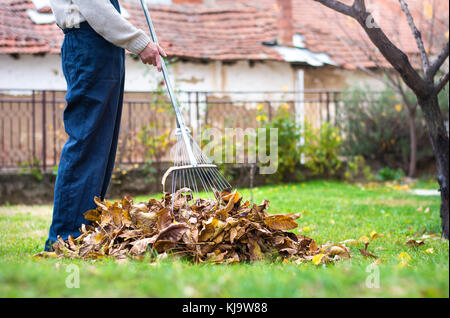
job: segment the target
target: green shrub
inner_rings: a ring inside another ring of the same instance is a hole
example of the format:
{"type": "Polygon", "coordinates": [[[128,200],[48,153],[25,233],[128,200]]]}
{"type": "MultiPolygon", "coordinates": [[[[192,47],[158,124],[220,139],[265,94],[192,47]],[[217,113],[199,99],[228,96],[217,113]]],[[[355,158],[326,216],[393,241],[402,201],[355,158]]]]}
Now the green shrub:
{"type": "Polygon", "coordinates": [[[301,157],[301,148],[299,144],[301,135],[300,127],[295,121],[292,115],[289,111],[289,104],[283,103],[278,109],[270,122],[264,119],[267,118],[264,114],[259,114],[258,119],[263,118],[263,127],[270,131],[270,128],[278,129],[278,169],[276,173],[268,176],[268,182],[274,183],[287,180],[292,181],[300,180],[302,178],[300,161],[301,157]]]}
{"type": "Polygon", "coordinates": [[[365,163],[364,157],[360,155],[355,156],[347,161],[346,171],[345,169],[344,176],[345,180],[350,181],[362,180],[367,181],[373,181],[374,177],[371,170],[371,167],[365,163]]]}
{"type": "Polygon", "coordinates": [[[376,180],[381,182],[388,181],[398,181],[406,175],[402,169],[395,169],[395,170],[388,167],[384,167],[378,171],[376,178],[378,179],[376,180]]]}
{"type": "Polygon", "coordinates": [[[333,176],[343,164],[339,158],[339,149],[342,143],[338,128],[334,127],[329,123],[325,123],[317,129],[312,128],[308,123],[305,128],[305,144],[303,147],[305,158],[305,166],[312,171],[313,175],[319,175],[327,177],[333,176]]]}
{"type": "Polygon", "coordinates": [[[39,181],[42,181],[44,172],[42,168],[42,161],[39,159],[35,158],[31,159],[33,160],[20,162],[19,161],[18,166],[20,168],[19,175],[28,174],[30,174],[39,181]]]}
{"type": "MultiPolygon", "coordinates": [[[[378,93],[371,92],[367,90],[359,88],[344,94],[344,103],[339,112],[339,121],[344,135],[343,154],[347,156],[363,156],[366,161],[381,166],[387,166],[394,169],[400,168],[404,170],[408,170],[410,151],[410,137],[407,111],[401,100],[392,89],[387,88],[378,93]]],[[[417,146],[417,164],[427,164],[434,158],[425,122],[419,107],[417,107],[416,120],[417,146]]],[[[410,100],[414,100],[414,96],[409,96],[410,100]]],[[[440,105],[448,108],[444,102],[440,105]]],[[[448,113],[444,116],[448,119],[448,113]]]]}
{"type": "MultiPolygon", "coordinates": [[[[258,108],[256,120],[260,124],[260,128],[266,128],[266,152],[270,147],[270,140],[269,135],[270,129],[277,129],[278,133],[278,164],[277,171],[273,174],[266,175],[266,182],[272,184],[289,181],[299,181],[302,177],[301,168],[301,148],[299,144],[300,140],[300,129],[289,110],[290,105],[287,103],[282,103],[274,112],[270,121],[268,115],[264,110],[262,106],[258,108]]],[[[257,149],[250,149],[248,143],[236,145],[237,141],[227,143],[228,139],[234,136],[222,136],[219,142],[214,147],[214,153],[221,154],[222,158],[215,158],[224,161],[225,157],[225,150],[232,151],[236,156],[237,147],[245,153],[244,158],[250,151],[258,153],[263,150],[258,148],[259,142],[256,135],[256,144],[251,146],[257,149]],[[225,149],[227,144],[232,145],[233,149],[225,149]]],[[[236,169],[236,165],[220,164],[219,166],[223,174],[236,177],[245,176],[247,172],[240,171],[236,169]]],[[[244,164],[240,169],[250,170],[250,165],[244,164]]],[[[208,144],[209,140],[202,140],[202,145],[208,144]]],[[[263,164],[259,162],[256,164],[261,167],[263,164]]]]}
{"type": "Polygon", "coordinates": [[[269,132],[270,127],[278,129],[278,169],[276,173],[268,176],[267,181],[270,183],[275,183],[283,181],[297,181],[303,178],[301,161],[301,157],[304,156],[305,160],[304,166],[314,175],[318,175],[327,177],[334,176],[343,163],[339,158],[340,147],[342,142],[338,128],[334,127],[329,123],[325,123],[317,129],[312,128],[312,126],[306,123],[304,132],[305,142],[302,147],[299,143],[301,135],[301,130],[289,110],[289,104],[283,103],[275,113],[271,121],[267,121],[267,116],[264,112],[260,112],[257,118],[269,132]]]}

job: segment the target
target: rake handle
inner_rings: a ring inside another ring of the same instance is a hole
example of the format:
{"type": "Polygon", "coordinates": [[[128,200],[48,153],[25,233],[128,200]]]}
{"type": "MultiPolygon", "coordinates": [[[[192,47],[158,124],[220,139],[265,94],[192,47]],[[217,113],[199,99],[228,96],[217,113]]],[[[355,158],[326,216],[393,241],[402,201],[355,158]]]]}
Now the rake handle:
{"type": "MultiPolygon", "coordinates": [[[[168,72],[164,58],[160,55],[161,61],[162,71],[163,75],[170,98],[176,115],[177,125],[178,127],[185,126],[184,120],[179,109],[178,103],[176,99],[171,81],[168,72]]],[[[150,33],[152,40],[155,44],[158,44],[157,36],[146,4],[145,0],[140,0],[141,5],[145,16],[150,33]]]]}
{"type": "MultiPolygon", "coordinates": [[[[189,137],[186,131],[186,126],[182,114],[181,114],[177,100],[176,100],[173,88],[168,72],[164,58],[160,55],[161,61],[161,66],[163,75],[168,92],[176,115],[177,127],[181,129],[181,134],[187,148],[189,157],[191,164],[195,166],[197,165],[197,161],[193,153],[190,143],[189,137]]],[[[156,33],[148,10],[147,5],[145,0],[140,0],[141,5],[145,16],[150,33],[152,39],[155,44],[158,44],[156,33]]]]}

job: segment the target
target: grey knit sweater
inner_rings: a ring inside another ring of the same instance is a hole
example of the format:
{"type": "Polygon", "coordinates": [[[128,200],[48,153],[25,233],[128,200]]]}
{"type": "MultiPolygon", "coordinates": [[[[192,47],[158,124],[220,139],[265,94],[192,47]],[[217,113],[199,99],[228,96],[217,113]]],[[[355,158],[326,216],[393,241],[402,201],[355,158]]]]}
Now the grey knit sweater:
{"type": "Polygon", "coordinates": [[[69,28],[73,27],[86,20],[93,29],[108,41],[118,46],[126,49],[135,54],[139,54],[149,43],[150,39],[143,30],[138,29],[125,19],[119,13],[114,7],[109,0],[50,0],[51,7],[56,19],[58,26],[62,28],[69,28]]]}

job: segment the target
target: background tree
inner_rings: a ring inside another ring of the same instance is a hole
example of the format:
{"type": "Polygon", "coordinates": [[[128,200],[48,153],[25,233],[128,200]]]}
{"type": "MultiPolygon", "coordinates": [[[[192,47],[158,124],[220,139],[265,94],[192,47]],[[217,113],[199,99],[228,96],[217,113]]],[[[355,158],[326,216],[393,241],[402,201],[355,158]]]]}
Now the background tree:
{"type": "MultiPolygon", "coordinates": [[[[349,25],[344,23],[342,19],[335,19],[334,23],[340,32],[336,32],[336,38],[347,47],[352,56],[349,57],[344,54],[340,55],[340,58],[349,64],[353,65],[370,76],[378,80],[391,88],[397,94],[401,101],[408,119],[409,133],[409,152],[408,177],[415,177],[418,157],[418,137],[416,125],[418,102],[410,88],[403,82],[398,72],[392,70],[392,66],[389,65],[379,51],[367,37],[363,29],[359,28],[355,29],[349,29],[349,25]],[[350,49],[356,47],[359,49],[357,53],[350,49]],[[367,61],[371,62],[370,66],[367,65],[367,61]]],[[[448,30],[448,19],[441,14],[437,15],[436,10],[442,9],[442,3],[438,0],[433,0],[428,2],[424,2],[423,7],[417,8],[414,13],[415,18],[420,21],[422,31],[424,35],[425,49],[430,54],[441,49],[440,44],[445,41],[448,34],[442,33],[443,27],[448,30]]],[[[401,27],[403,24],[394,21],[399,17],[395,14],[388,15],[384,14],[382,19],[389,20],[387,25],[391,26],[390,33],[397,39],[401,38],[401,27]]],[[[417,57],[417,52],[410,52],[406,46],[404,41],[398,41],[397,45],[408,57],[411,60],[414,67],[420,66],[421,61],[417,57]]],[[[393,3],[398,0],[392,0],[393,3]]]]}
{"type": "Polygon", "coordinates": [[[437,166],[437,179],[440,187],[441,197],[441,204],[440,213],[442,221],[442,234],[444,238],[449,238],[449,138],[438,102],[438,95],[448,82],[450,72],[446,71],[436,82],[435,78],[449,55],[449,45],[448,41],[438,56],[432,62],[424,46],[421,33],[417,28],[405,0],[399,0],[399,4],[402,8],[415,39],[421,60],[422,70],[416,70],[407,55],[392,42],[378,25],[367,8],[364,0],[354,0],[352,6],[336,0],[314,0],[330,8],[355,20],[362,28],[370,40],[378,49],[382,55],[398,73],[403,81],[414,93],[426,121],[437,166]]]}

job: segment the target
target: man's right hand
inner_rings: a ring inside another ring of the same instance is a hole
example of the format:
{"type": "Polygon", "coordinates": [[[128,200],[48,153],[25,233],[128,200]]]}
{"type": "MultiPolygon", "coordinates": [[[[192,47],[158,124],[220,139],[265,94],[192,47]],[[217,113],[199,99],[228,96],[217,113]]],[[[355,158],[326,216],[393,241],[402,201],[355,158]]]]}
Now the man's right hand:
{"type": "Polygon", "coordinates": [[[152,65],[157,67],[158,71],[161,71],[161,59],[160,55],[164,56],[162,57],[167,57],[167,55],[163,49],[157,44],[150,42],[145,48],[139,55],[139,56],[144,64],[152,64],[152,65]]]}

